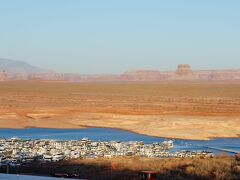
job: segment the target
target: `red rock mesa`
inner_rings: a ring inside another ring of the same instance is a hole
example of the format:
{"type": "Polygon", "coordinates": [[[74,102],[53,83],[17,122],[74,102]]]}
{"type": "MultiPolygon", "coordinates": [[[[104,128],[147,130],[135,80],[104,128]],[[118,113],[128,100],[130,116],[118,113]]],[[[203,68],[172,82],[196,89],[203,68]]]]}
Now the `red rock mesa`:
{"type": "Polygon", "coordinates": [[[176,74],[182,76],[184,76],[193,75],[193,71],[191,70],[191,66],[187,64],[182,64],[178,65],[178,67],[176,71],[176,74]]]}

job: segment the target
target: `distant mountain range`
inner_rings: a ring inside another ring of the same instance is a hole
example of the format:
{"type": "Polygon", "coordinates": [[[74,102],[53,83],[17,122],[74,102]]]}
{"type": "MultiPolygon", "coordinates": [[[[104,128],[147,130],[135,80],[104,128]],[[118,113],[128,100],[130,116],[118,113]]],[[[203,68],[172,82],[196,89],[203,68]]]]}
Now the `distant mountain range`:
{"type": "Polygon", "coordinates": [[[186,64],[182,64],[177,67],[176,71],[172,71],[164,72],[160,71],[146,70],[128,71],[122,74],[102,75],[104,74],[94,75],[86,75],[66,73],[57,73],[53,71],[44,69],[37,67],[31,65],[25,62],[6,59],[0,59],[0,81],[19,80],[46,80],[59,81],[82,82],[121,82],[121,81],[125,82],[154,81],[161,81],[184,80],[191,80],[214,81],[223,81],[240,80],[240,69],[228,70],[201,70],[195,71],[191,69],[190,65],[186,64]]]}
{"type": "Polygon", "coordinates": [[[41,73],[52,73],[55,71],[52,71],[48,70],[33,66],[23,61],[17,61],[8,59],[4,59],[0,58],[0,71],[5,71],[7,73],[15,73],[13,74],[20,73],[26,74],[41,73]]]}

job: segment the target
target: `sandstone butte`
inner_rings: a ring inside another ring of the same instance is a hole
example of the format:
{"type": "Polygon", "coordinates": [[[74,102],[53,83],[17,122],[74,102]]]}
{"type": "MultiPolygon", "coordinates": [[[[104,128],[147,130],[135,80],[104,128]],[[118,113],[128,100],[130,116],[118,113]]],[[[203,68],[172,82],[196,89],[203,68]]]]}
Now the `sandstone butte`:
{"type": "Polygon", "coordinates": [[[156,70],[146,70],[128,71],[122,74],[98,75],[89,75],[58,73],[47,71],[33,72],[25,72],[23,67],[20,72],[16,73],[11,72],[11,73],[5,70],[0,68],[0,81],[19,80],[46,80],[55,81],[78,82],[133,82],[164,81],[187,80],[192,80],[217,81],[221,80],[222,81],[229,81],[240,80],[240,69],[226,70],[203,70],[193,71],[190,66],[191,65],[185,64],[178,65],[178,66],[176,71],[168,71],[164,72],[156,70]]]}
{"type": "MultiPolygon", "coordinates": [[[[0,83],[0,128],[23,128],[32,127],[55,128],[70,128],[103,127],[116,128],[148,135],[162,137],[186,139],[207,139],[217,137],[240,137],[240,81],[217,81],[213,82],[205,81],[172,81],[150,82],[116,82],[112,83],[108,82],[91,82],[79,83],[40,81],[4,81],[0,83]]],[[[184,67],[184,75],[188,67],[184,67]]]]}

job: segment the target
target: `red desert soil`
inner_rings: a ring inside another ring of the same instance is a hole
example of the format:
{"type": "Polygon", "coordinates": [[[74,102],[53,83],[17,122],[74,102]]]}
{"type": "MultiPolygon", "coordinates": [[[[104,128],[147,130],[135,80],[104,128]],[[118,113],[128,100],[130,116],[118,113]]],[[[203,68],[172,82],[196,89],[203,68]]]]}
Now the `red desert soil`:
{"type": "Polygon", "coordinates": [[[94,127],[106,127],[122,129],[148,135],[163,137],[189,139],[208,139],[214,137],[240,137],[240,82],[173,82],[139,83],[75,83],[53,82],[23,81],[11,81],[9,82],[0,82],[0,128],[20,128],[33,127],[56,128],[83,128],[87,126],[94,127]]]}

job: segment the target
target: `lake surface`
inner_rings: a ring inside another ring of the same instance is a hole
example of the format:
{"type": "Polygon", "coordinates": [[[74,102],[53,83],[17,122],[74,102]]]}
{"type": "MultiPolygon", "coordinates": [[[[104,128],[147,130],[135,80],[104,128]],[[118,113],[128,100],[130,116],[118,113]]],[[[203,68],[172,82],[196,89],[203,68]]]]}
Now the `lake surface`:
{"type": "MultiPolygon", "coordinates": [[[[123,141],[142,141],[147,144],[157,142],[161,142],[165,140],[170,140],[165,138],[160,138],[148,136],[120,130],[104,128],[98,128],[76,129],[53,129],[31,128],[26,129],[0,129],[0,138],[11,138],[15,137],[23,139],[43,139],[66,140],[78,140],[84,138],[88,138],[93,140],[106,141],[116,140],[123,141]]],[[[240,138],[220,138],[207,141],[185,140],[180,140],[174,139],[174,147],[173,151],[188,150],[195,151],[202,150],[206,150],[211,151],[217,154],[222,153],[226,153],[231,155],[236,154],[233,152],[240,152],[240,138]]]]}

